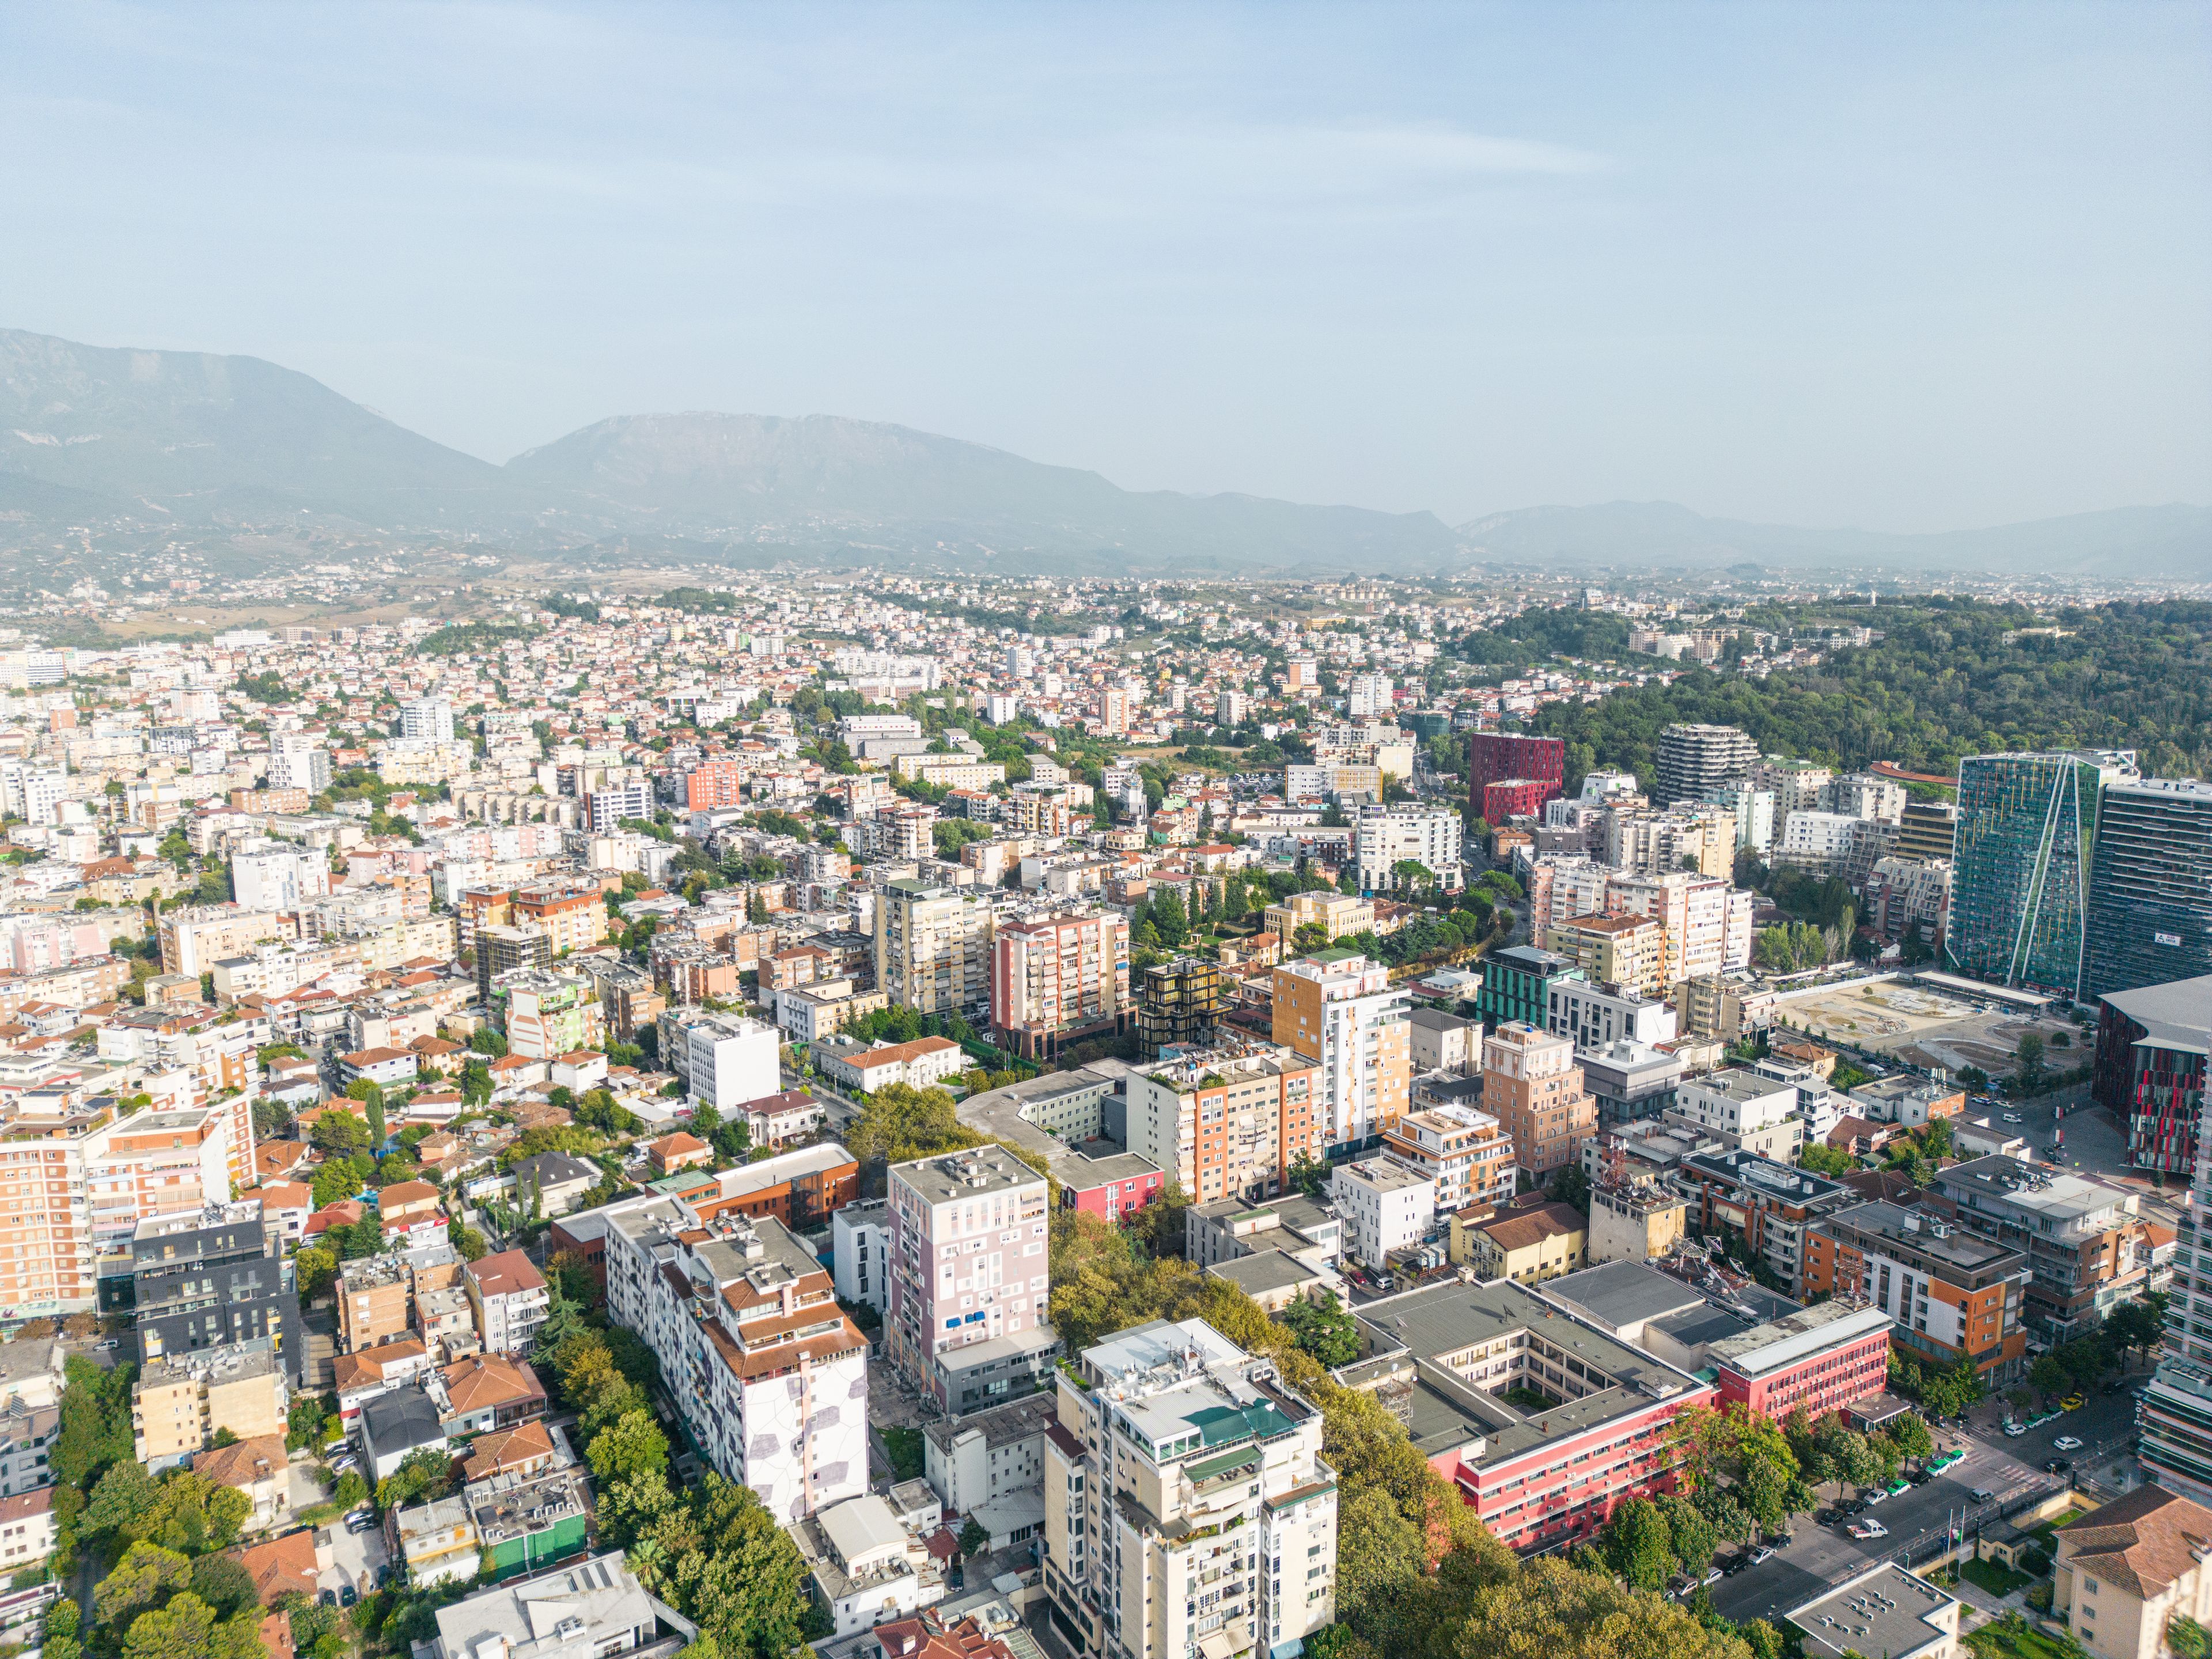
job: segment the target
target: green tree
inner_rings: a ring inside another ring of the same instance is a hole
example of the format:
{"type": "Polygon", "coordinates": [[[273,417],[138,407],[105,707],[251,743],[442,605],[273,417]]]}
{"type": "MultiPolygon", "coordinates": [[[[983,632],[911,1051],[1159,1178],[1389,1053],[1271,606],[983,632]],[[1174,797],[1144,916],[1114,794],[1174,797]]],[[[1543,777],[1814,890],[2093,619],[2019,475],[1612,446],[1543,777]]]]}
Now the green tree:
{"type": "Polygon", "coordinates": [[[2045,1044],[2040,1034],[2030,1030],[2018,1040],[2014,1053],[2014,1081],[2019,1093],[2032,1094],[2039,1091],[2045,1079],[2045,1044]]]}
{"type": "Polygon", "coordinates": [[[1182,899],[1174,890],[1164,890],[1153,900],[1151,906],[1152,920],[1162,945],[1170,950],[1180,948],[1189,938],[1190,924],[1182,899]]]}
{"type": "Polygon", "coordinates": [[[310,1304],[327,1292],[336,1279],[339,1262],[334,1251],[317,1247],[304,1247],[295,1257],[295,1265],[298,1295],[302,1305],[310,1304]]]}
{"type": "Polygon", "coordinates": [[[220,1553],[203,1555],[192,1563],[190,1589],[213,1608],[219,1618],[227,1619],[249,1609],[258,1610],[258,1595],[252,1577],[235,1557],[220,1553]]]}
{"type": "Polygon", "coordinates": [[[1607,1563],[1632,1589],[1656,1590],[1678,1570],[1671,1530],[1666,1516],[1648,1498],[1631,1498],[1616,1510],[1603,1537],[1603,1552],[1607,1563]]]}
{"type": "Polygon", "coordinates": [[[1291,1334],[1298,1348],[1323,1367],[1333,1369],[1350,1363],[1358,1357],[1358,1338],[1352,1316],[1341,1304],[1334,1291],[1324,1291],[1319,1298],[1300,1297],[1281,1313],[1280,1321],[1291,1334]]]}
{"type": "Polygon", "coordinates": [[[2212,1641],[2203,1626],[2189,1615],[2177,1613],[2169,1618],[2165,1631],[2166,1645],[2180,1659],[2205,1659],[2209,1650],[2212,1650],[2212,1641]]]}
{"type": "Polygon", "coordinates": [[[1407,1520],[1389,1492],[1366,1486],[1344,1498],[1338,1518],[1337,1614],[1340,1619],[1364,1628],[1379,1617],[1390,1602],[1419,1580],[1425,1565],[1425,1540],[1422,1528],[1407,1520]]]}
{"type": "Polygon", "coordinates": [[[142,1536],[141,1524],[157,1510],[159,1497],[156,1484],[141,1464],[131,1460],[112,1464],[93,1489],[83,1517],[85,1530],[91,1533],[112,1532],[131,1536],[142,1536]]]}
{"type": "Polygon", "coordinates": [[[986,1553],[989,1547],[991,1534],[972,1516],[964,1523],[957,1541],[963,1557],[974,1557],[986,1553]]]}
{"type": "Polygon", "coordinates": [[[347,1109],[327,1109],[318,1117],[310,1134],[311,1143],[323,1152],[348,1156],[369,1150],[368,1129],[362,1119],[347,1109]]]}
{"type": "Polygon", "coordinates": [[[2030,1366],[2027,1380],[2032,1386],[2046,1397],[2063,1393],[2069,1383],[2068,1369],[2054,1352],[2039,1356],[2030,1366]]]}
{"type": "Polygon", "coordinates": [[[94,1607],[96,1618],[103,1625],[116,1630],[125,1628],[137,1613],[189,1585],[193,1570],[191,1558],[181,1552],[141,1540],[129,1544],[107,1575],[94,1589],[94,1607]]]}
{"type": "Polygon", "coordinates": [[[386,1097],[380,1086],[371,1079],[356,1079],[347,1088],[348,1097],[362,1102],[366,1126],[366,1147],[379,1150],[386,1142],[386,1097]]]}
{"type": "Polygon", "coordinates": [[[1923,1459],[1932,1455],[1935,1449],[1932,1437],[1925,1423],[1917,1415],[1907,1413],[1893,1421],[1887,1429],[1888,1437],[1902,1457],[1911,1460],[1923,1459]]]}
{"type": "Polygon", "coordinates": [[[178,1595],[163,1607],[142,1613],[133,1620],[121,1647],[122,1659],[257,1659],[261,1653],[258,1613],[223,1620],[202,1598],[188,1590],[178,1595]]]}
{"type": "Polygon", "coordinates": [[[624,1412],[616,1422],[600,1430],[587,1444],[586,1459],[596,1479],[603,1485],[666,1469],[669,1444],[649,1408],[641,1404],[624,1412]]]}
{"type": "Polygon", "coordinates": [[[1672,1546],[1683,1571],[1702,1573],[1717,1550],[1722,1537],[1711,1521],[1689,1498],[1680,1494],[1667,1494],[1656,1500],[1658,1510],[1668,1523],[1672,1546]]]}

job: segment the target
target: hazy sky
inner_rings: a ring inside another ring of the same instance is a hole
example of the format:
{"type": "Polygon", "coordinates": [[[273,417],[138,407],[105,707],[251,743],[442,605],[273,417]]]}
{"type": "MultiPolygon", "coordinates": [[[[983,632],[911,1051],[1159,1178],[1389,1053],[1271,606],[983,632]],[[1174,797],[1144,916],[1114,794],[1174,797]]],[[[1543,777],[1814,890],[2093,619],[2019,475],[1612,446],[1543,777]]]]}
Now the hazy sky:
{"type": "Polygon", "coordinates": [[[0,12],[0,323],[95,343],[250,352],[305,371],[426,434],[497,461],[609,414],[693,408],[886,419],[1098,471],[1127,487],[1249,492],[1468,516],[1531,503],[1667,498],[1719,515],[1905,530],[1960,527],[2137,502],[2212,499],[2212,5],[1602,5],[1146,7],[792,7],[9,6],[0,12]]]}

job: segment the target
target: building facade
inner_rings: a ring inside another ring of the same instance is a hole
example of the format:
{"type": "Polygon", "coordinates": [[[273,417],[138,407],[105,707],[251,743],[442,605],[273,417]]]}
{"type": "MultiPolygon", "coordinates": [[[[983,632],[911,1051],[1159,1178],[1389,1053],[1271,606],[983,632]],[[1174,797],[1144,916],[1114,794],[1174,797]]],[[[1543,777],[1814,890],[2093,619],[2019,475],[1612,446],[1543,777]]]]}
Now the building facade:
{"type": "Polygon", "coordinates": [[[884,1325],[885,1353],[909,1381],[947,1410],[957,1413],[1034,1389],[1047,1372],[1054,1346],[1048,1317],[1047,1180],[1000,1147],[988,1146],[892,1166],[889,1173],[889,1293],[884,1325]],[[969,1402],[960,1398],[962,1381],[974,1363],[988,1358],[1016,1360],[987,1385],[998,1390],[988,1399],[969,1402]]]}
{"type": "Polygon", "coordinates": [[[1408,993],[1391,984],[1388,969],[1358,952],[1336,949],[1281,965],[1274,970],[1272,1020],[1274,1041],[1316,1064],[1319,1073],[1319,1106],[1328,1146],[1359,1150],[1374,1145],[1408,1109],[1411,1077],[1411,1042],[1407,1020],[1408,993]]]}
{"type": "Polygon", "coordinates": [[[1596,1132],[1596,1105],[1586,1090],[1572,1043],[1528,1024],[1502,1024],[1485,1040],[1483,1053],[1484,1110],[1494,1117],[1512,1143],[1516,1166],[1541,1182],[1560,1167],[1581,1163],[1582,1146],[1596,1132]]]}
{"type": "Polygon", "coordinates": [[[2081,994],[2084,999],[2212,975],[2212,782],[2142,779],[2114,783],[2105,790],[2099,816],[2089,893],[2087,961],[2081,994]]]}

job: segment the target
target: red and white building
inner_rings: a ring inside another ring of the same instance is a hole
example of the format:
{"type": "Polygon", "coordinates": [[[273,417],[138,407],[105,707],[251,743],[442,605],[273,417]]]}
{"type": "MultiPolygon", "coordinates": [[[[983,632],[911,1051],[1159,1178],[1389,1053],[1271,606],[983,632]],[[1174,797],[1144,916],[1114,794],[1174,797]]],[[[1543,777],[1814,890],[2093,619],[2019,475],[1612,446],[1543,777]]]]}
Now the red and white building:
{"type": "Polygon", "coordinates": [[[1124,1153],[1099,1158],[1071,1156],[1055,1164],[1054,1174],[1061,1182],[1061,1207],[1090,1213],[1116,1224],[1123,1224],[1160,1194],[1167,1182],[1165,1174],[1150,1161],[1134,1154],[1124,1153]]]}
{"type": "Polygon", "coordinates": [[[1799,1405],[1814,1418],[1885,1391],[1893,1319],[1881,1309],[1847,1300],[1831,1300],[1711,1344],[1708,1350],[1723,1403],[1742,1403],[1753,1411],[1779,1420],[1799,1405]]]}
{"type": "Polygon", "coordinates": [[[1340,1384],[1369,1390],[1409,1423],[1413,1440],[1500,1540],[1523,1553],[1565,1551],[1594,1536],[1623,1500],[1677,1490],[1681,1453],[1668,1439],[1668,1426],[1685,1407],[1717,1405],[1717,1388],[1561,1310],[1528,1289],[1504,1279],[1472,1286],[1453,1280],[1364,1304],[1358,1316],[1364,1358],[1334,1373],[1340,1384]],[[1525,1409],[1501,1397],[1515,1388],[1534,1390],[1549,1403],[1525,1409]],[[1426,1365],[1447,1375],[1449,1384],[1429,1379],[1426,1365]]]}
{"type": "Polygon", "coordinates": [[[997,928],[992,941],[991,1014],[995,1040],[1003,1047],[1028,1058],[1051,1058],[1064,1042],[1118,1031],[1130,1009],[1129,952],[1127,920],[1115,913],[1087,914],[1070,912],[1012,921],[997,928]]]}

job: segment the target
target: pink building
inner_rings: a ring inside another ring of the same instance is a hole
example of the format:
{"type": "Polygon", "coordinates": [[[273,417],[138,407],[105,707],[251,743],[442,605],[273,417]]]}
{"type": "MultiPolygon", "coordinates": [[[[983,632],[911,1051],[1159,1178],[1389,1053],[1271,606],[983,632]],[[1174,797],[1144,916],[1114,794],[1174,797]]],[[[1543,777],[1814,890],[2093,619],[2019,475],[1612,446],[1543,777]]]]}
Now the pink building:
{"type": "Polygon", "coordinates": [[[1167,1178],[1162,1170],[1145,1158],[1127,1153],[1100,1158],[1072,1158],[1054,1170],[1061,1182],[1061,1207],[1091,1213],[1116,1224],[1124,1224],[1163,1191],[1167,1178]]]}
{"type": "Polygon", "coordinates": [[[1048,1374],[1057,1342],[1048,1320],[1048,1190],[1045,1178],[1000,1146],[987,1146],[893,1166],[889,1172],[890,1268],[884,1339],[889,1357],[907,1378],[956,1415],[1034,1390],[1048,1374]]]}
{"type": "Polygon", "coordinates": [[[1131,1009],[1127,921],[1115,913],[1083,914],[1072,912],[1007,923],[998,928],[992,941],[992,1024],[997,1042],[1026,1058],[1051,1058],[1064,1042],[1120,1030],[1131,1009]]]}

